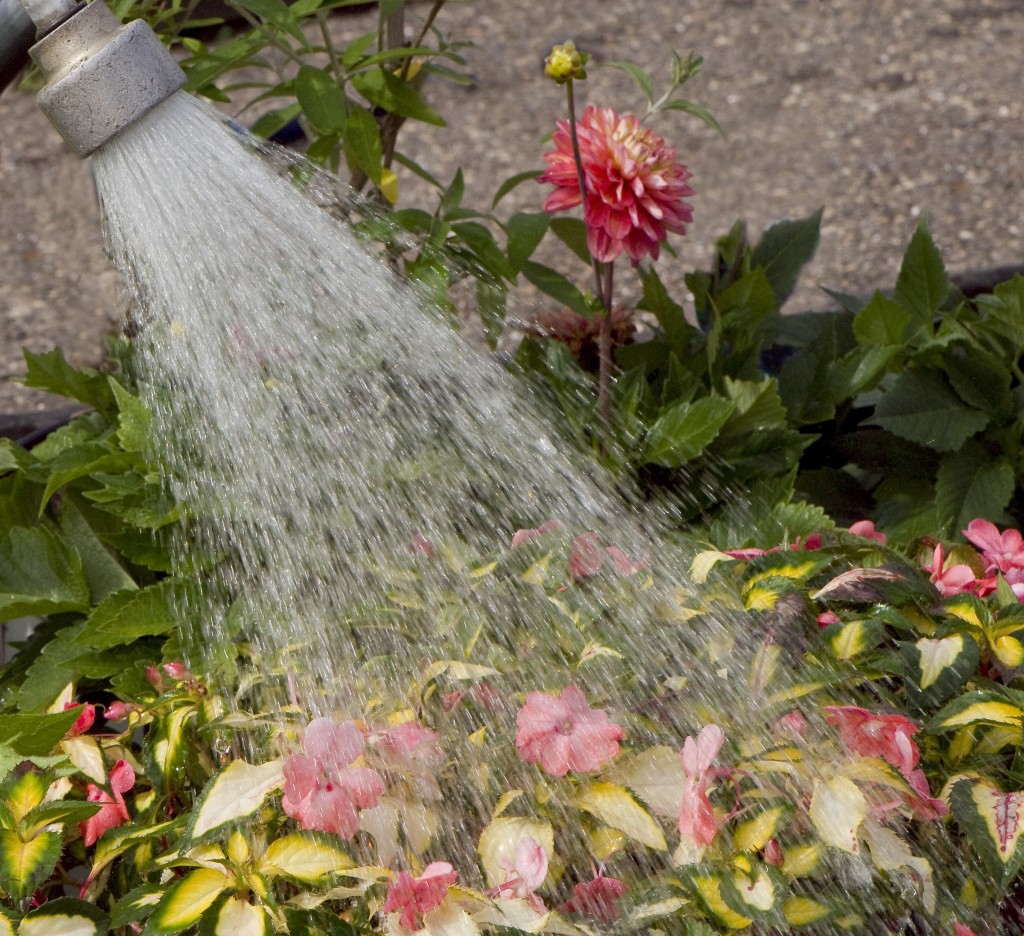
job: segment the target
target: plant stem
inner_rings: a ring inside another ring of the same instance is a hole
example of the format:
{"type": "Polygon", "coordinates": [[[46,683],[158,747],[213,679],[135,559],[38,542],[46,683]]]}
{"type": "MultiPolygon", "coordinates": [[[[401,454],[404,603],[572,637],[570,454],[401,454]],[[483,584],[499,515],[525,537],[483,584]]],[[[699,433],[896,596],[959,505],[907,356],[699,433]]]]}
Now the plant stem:
{"type": "MultiPolygon", "coordinates": [[[[611,317],[613,265],[604,263],[591,256],[591,261],[595,282],[595,295],[601,307],[598,316],[599,333],[598,337],[599,355],[598,378],[598,412],[603,428],[602,449],[607,450],[608,439],[611,423],[611,373],[613,364],[611,350],[611,317]]],[[[579,185],[581,201],[585,216],[587,190],[585,173],[579,146],[576,123],[573,82],[570,78],[566,83],[570,136],[579,185]]]]}

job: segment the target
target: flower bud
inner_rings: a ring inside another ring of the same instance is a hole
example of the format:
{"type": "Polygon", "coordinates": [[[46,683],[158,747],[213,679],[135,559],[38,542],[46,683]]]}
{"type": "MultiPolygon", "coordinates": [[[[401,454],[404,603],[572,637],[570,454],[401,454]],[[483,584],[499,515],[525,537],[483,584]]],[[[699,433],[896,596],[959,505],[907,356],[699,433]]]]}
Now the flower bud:
{"type": "Polygon", "coordinates": [[[563,84],[573,79],[586,79],[585,66],[591,58],[587,53],[580,52],[576,49],[573,41],[569,40],[564,43],[554,46],[545,61],[545,74],[559,84],[563,84]]]}

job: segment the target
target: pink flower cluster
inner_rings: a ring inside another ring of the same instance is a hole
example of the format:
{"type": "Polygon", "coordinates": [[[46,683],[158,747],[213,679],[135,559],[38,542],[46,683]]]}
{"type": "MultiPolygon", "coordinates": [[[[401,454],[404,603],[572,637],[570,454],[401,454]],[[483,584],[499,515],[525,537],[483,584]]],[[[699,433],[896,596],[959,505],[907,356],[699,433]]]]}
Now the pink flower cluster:
{"type": "MultiPolygon", "coordinates": [[[[568,563],[568,569],[572,577],[577,579],[594,576],[604,567],[606,559],[610,559],[616,573],[624,577],[629,577],[647,567],[651,558],[647,555],[638,560],[631,557],[617,546],[603,546],[596,533],[592,531],[577,536],[572,540],[568,563]]],[[[561,524],[555,520],[550,520],[535,528],[518,530],[512,537],[511,546],[515,548],[523,543],[561,529],[561,524]]]]}
{"type": "Polygon", "coordinates": [[[710,723],[702,728],[696,739],[688,736],[680,753],[685,778],[679,824],[680,833],[691,838],[700,848],[709,845],[717,833],[717,823],[713,808],[707,794],[707,788],[713,776],[712,765],[724,743],[725,737],[721,727],[710,723]]]}
{"type": "MultiPolygon", "coordinates": [[[[660,137],[641,126],[635,115],[619,116],[613,109],[587,106],[576,126],[585,185],[584,217],[589,251],[598,262],[613,262],[624,250],[636,265],[646,256],[658,259],[660,242],[671,232],[685,234],[686,224],[692,222],[692,207],[682,199],[695,193],[686,182],[692,176],[685,166],[676,161],[676,151],[660,137]]],[[[544,155],[548,167],[538,181],[556,186],[543,206],[549,214],[581,205],[580,185],[568,121],[559,121],[553,139],[555,150],[544,155]]]]}
{"type": "Polygon", "coordinates": [[[285,780],[282,806],[286,814],[298,820],[304,828],[330,832],[347,839],[354,838],[359,826],[359,810],[373,808],[386,788],[383,777],[374,769],[350,766],[364,751],[364,738],[352,721],[337,725],[327,718],[318,718],[311,722],[305,733],[303,754],[293,754],[286,759],[283,770],[285,780]]]}
{"type": "Polygon", "coordinates": [[[539,763],[550,776],[561,777],[570,771],[591,772],[616,756],[624,733],[622,728],[611,722],[606,712],[589,707],[583,692],[575,686],[567,686],[558,697],[542,692],[527,693],[525,706],[519,711],[517,718],[518,731],[516,745],[523,760],[529,763],[539,763]]]}
{"type": "Polygon", "coordinates": [[[399,925],[407,931],[414,932],[422,928],[422,916],[438,908],[443,901],[449,889],[457,880],[457,873],[451,864],[444,862],[433,862],[427,866],[419,876],[415,877],[406,871],[399,872],[388,888],[385,903],[382,908],[383,913],[399,912],[399,925]]]}
{"type": "Polygon", "coordinates": [[[1019,531],[1010,528],[1001,533],[992,522],[975,518],[962,533],[980,551],[984,569],[982,577],[978,577],[974,569],[966,563],[950,563],[941,544],[934,546],[931,564],[923,566],[931,575],[931,580],[943,596],[967,592],[984,597],[996,590],[999,575],[1003,576],[1018,598],[1024,601],[1024,539],[1019,531]]]}

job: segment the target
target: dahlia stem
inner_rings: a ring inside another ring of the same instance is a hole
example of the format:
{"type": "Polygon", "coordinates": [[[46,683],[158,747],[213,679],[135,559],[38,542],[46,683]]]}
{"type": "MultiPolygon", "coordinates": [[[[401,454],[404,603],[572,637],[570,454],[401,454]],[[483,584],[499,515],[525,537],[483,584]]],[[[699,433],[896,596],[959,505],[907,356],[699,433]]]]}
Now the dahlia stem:
{"type": "MultiPolygon", "coordinates": [[[[591,261],[595,282],[595,294],[601,307],[599,314],[599,336],[598,410],[604,433],[602,449],[606,450],[611,422],[611,372],[612,368],[611,333],[612,264],[605,264],[591,255],[591,261]]],[[[573,82],[571,78],[566,83],[570,136],[579,186],[581,202],[585,219],[587,193],[586,178],[580,150],[577,131],[573,82]]]]}

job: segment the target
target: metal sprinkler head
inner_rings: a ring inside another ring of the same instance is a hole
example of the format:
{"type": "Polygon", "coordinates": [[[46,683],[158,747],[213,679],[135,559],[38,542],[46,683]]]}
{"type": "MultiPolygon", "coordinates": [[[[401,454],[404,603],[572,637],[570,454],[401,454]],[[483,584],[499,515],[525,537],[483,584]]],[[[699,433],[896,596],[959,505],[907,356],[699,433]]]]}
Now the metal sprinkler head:
{"type": "Polygon", "coordinates": [[[21,0],[42,38],[28,51],[48,81],[37,97],[38,104],[76,155],[84,158],[184,86],[185,75],[150,27],[140,19],[123,26],[101,0],[86,4],[75,0],[21,0]]]}

